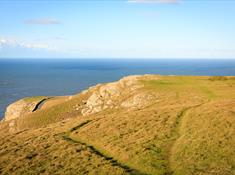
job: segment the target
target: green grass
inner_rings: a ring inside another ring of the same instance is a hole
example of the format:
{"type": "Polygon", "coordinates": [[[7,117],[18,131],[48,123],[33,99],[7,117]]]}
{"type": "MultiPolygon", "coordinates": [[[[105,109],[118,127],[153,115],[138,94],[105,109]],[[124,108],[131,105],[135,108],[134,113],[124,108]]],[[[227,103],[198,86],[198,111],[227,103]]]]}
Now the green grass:
{"type": "MultiPolygon", "coordinates": [[[[0,124],[0,171],[4,174],[38,174],[42,173],[51,174],[136,174],[126,169],[133,169],[144,174],[159,175],[205,175],[212,174],[231,175],[235,174],[235,90],[235,77],[226,77],[226,80],[220,78],[212,81],[211,77],[203,76],[196,77],[190,76],[156,76],[156,79],[139,81],[145,86],[133,92],[126,90],[117,101],[117,109],[111,109],[83,117],[77,107],[84,104],[84,102],[90,94],[73,96],[69,101],[67,97],[63,97],[48,101],[48,106],[16,120],[17,130],[29,129],[18,134],[8,132],[8,123],[0,124]],[[150,93],[156,95],[150,105],[139,109],[119,108],[120,102],[140,93],[150,93]]],[[[27,102],[33,102],[41,99],[42,97],[29,98],[27,102]]]]}
{"type": "Polygon", "coordinates": [[[182,136],[177,141],[173,149],[173,166],[176,174],[210,174],[226,174],[235,174],[234,164],[235,166],[235,152],[234,154],[235,146],[235,136],[234,138],[235,130],[234,131],[235,122],[234,113],[230,112],[230,110],[234,110],[234,102],[230,101],[218,101],[216,102],[211,102],[200,107],[195,109],[191,110],[183,120],[181,130],[180,132],[182,136]]]}
{"type": "Polygon", "coordinates": [[[58,105],[52,106],[52,107],[48,109],[44,109],[36,111],[28,115],[23,118],[18,120],[18,127],[21,128],[36,128],[48,125],[48,124],[56,122],[70,117],[79,115],[79,111],[76,110],[76,105],[82,102],[81,101],[78,97],[78,99],[74,99],[69,101],[66,101],[58,105]]]}
{"type": "Polygon", "coordinates": [[[32,97],[28,97],[24,98],[24,101],[28,103],[37,102],[38,102],[48,97],[44,96],[34,96],[32,97]]]}

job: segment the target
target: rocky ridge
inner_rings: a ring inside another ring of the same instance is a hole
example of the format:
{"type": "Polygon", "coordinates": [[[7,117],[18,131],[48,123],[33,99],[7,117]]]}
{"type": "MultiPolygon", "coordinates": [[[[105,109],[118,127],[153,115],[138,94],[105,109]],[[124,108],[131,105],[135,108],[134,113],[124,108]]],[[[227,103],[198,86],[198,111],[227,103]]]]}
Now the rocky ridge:
{"type": "MultiPolygon", "coordinates": [[[[83,91],[81,94],[91,94],[85,99],[83,99],[83,104],[76,108],[81,110],[81,115],[86,116],[92,114],[108,109],[127,108],[130,110],[135,109],[140,109],[148,105],[150,101],[153,101],[157,97],[156,94],[144,92],[139,92],[138,90],[144,87],[144,84],[139,82],[142,80],[153,80],[159,78],[155,75],[143,75],[141,76],[136,75],[132,76],[128,76],[123,78],[116,82],[109,83],[103,84],[99,84],[88,89],[83,91]]],[[[8,106],[4,116],[6,121],[18,118],[26,115],[32,113],[34,108],[41,101],[37,100],[33,101],[29,101],[22,99],[16,102],[15,102],[8,106]]],[[[73,96],[68,96],[71,98],[66,98],[66,101],[71,100],[73,96]]]]}
{"type": "Polygon", "coordinates": [[[137,90],[143,88],[143,84],[139,83],[139,81],[149,79],[157,79],[156,76],[148,75],[144,75],[146,76],[131,76],[125,77],[118,81],[117,82],[109,83],[103,85],[99,85],[95,87],[94,87],[93,91],[90,96],[85,103],[81,111],[82,115],[88,115],[99,112],[103,110],[123,107],[126,108],[140,108],[145,106],[148,105],[148,100],[153,99],[157,96],[153,95],[155,94],[137,93],[137,90]]]}

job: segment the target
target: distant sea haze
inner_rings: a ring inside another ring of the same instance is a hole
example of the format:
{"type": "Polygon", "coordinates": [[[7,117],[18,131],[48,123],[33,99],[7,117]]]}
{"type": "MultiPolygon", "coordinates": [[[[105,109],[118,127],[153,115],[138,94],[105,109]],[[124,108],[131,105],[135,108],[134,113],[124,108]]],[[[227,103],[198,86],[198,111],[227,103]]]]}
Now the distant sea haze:
{"type": "Polygon", "coordinates": [[[4,116],[4,111],[9,104],[21,98],[31,96],[38,96],[43,95],[48,96],[67,95],[80,92],[80,91],[98,83],[116,81],[124,76],[138,74],[150,74],[173,75],[208,75],[235,76],[235,59],[0,59],[0,118],[4,116]]]}

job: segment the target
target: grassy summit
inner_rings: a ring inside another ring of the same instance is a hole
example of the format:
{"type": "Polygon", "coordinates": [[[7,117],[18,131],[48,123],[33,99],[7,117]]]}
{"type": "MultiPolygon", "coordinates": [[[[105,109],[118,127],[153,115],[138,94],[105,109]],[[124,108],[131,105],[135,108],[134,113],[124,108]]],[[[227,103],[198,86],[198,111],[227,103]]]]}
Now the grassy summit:
{"type": "MultiPolygon", "coordinates": [[[[146,76],[132,76],[124,78],[117,82],[98,85],[90,88],[82,93],[71,96],[55,97],[51,98],[41,97],[24,99],[28,102],[23,104],[20,109],[26,109],[28,105],[35,106],[41,102],[35,110],[13,119],[9,115],[10,120],[0,122],[0,174],[108,174],[152,174],[161,175],[165,174],[186,175],[203,175],[212,174],[230,175],[235,174],[235,77],[175,76],[144,75],[146,76]]],[[[10,107],[19,111],[18,104],[10,107]]]]}

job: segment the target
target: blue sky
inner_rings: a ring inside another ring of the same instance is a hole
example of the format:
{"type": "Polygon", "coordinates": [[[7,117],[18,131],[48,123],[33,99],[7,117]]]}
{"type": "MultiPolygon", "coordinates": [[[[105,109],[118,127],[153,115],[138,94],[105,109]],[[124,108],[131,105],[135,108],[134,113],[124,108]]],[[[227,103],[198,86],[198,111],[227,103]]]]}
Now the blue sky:
{"type": "Polygon", "coordinates": [[[82,58],[235,58],[235,1],[227,0],[201,0],[119,0],[69,1],[57,0],[49,1],[45,0],[41,1],[37,0],[28,1],[12,0],[0,0],[0,58],[15,58],[19,57],[36,58],[57,58],[61,57],[82,58]]]}

